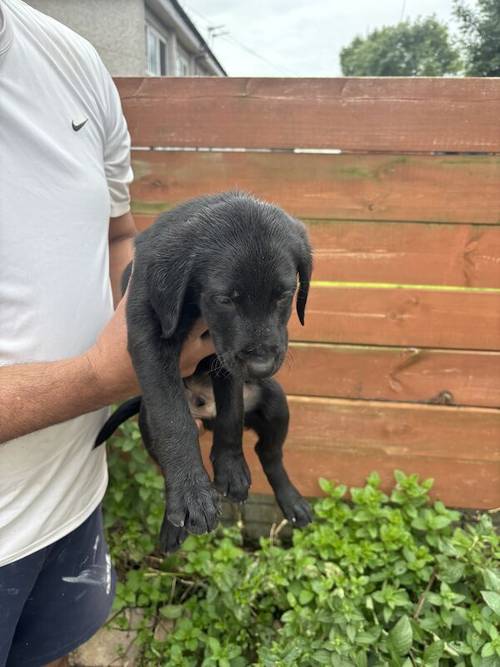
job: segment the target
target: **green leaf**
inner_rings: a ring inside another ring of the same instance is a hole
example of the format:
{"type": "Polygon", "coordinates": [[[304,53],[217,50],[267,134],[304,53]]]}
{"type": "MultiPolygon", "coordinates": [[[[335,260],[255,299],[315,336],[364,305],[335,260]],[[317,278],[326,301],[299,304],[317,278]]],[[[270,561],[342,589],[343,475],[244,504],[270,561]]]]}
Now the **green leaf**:
{"type": "Polygon", "coordinates": [[[423,655],[424,664],[431,667],[432,663],[437,663],[444,653],[444,649],[445,645],[444,641],[439,640],[435,642],[431,645],[426,648],[423,655]]]}
{"type": "Polygon", "coordinates": [[[500,576],[493,571],[489,569],[485,569],[483,572],[483,577],[485,582],[485,586],[490,590],[495,592],[500,593],[500,576]]]}
{"type": "Polygon", "coordinates": [[[397,654],[401,656],[407,655],[413,643],[413,634],[411,624],[408,616],[403,615],[389,633],[389,637],[392,645],[397,654]]]}
{"type": "Polygon", "coordinates": [[[457,561],[448,561],[446,564],[444,569],[440,571],[439,578],[446,583],[451,584],[458,582],[463,576],[465,568],[465,564],[461,562],[457,561]]]}
{"type": "Polygon", "coordinates": [[[220,649],[220,644],[218,640],[214,637],[208,637],[207,642],[210,648],[213,653],[217,653],[220,649]]]}
{"type": "Polygon", "coordinates": [[[330,665],[332,664],[331,657],[331,653],[325,650],[322,649],[317,651],[313,654],[313,658],[317,663],[325,665],[330,665]]]}
{"type": "Polygon", "coordinates": [[[320,487],[322,491],[328,494],[332,494],[334,490],[334,486],[331,481],[328,480],[324,478],[320,478],[318,481],[320,487]]]}
{"type": "Polygon", "coordinates": [[[128,452],[132,450],[134,446],[134,444],[133,440],[126,440],[123,444],[121,448],[123,452],[128,452]]]}
{"type": "Polygon", "coordinates": [[[181,617],[183,613],[183,605],[165,605],[159,609],[160,615],[168,619],[175,619],[181,617]]]}
{"type": "Polygon", "coordinates": [[[368,667],[368,663],[367,654],[364,652],[360,653],[358,653],[355,659],[355,663],[356,667],[368,667]]]}
{"type": "Polygon", "coordinates": [[[367,479],[367,484],[373,487],[378,488],[379,488],[381,481],[380,475],[375,471],[371,472],[367,479]]]}
{"type": "Polygon", "coordinates": [[[300,591],[299,596],[299,601],[301,605],[306,605],[314,598],[314,594],[311,591],[304,589],[300,591]]]}
{"type": "Polygon", "coordinates": [[[483,645],[481,652],[481,656],[484,657],[489,657],[493,656],[495,652],[493,644],[490,642],[488,642],[483,645]]]}
{"type": "Polygon", "coordinates": [[[481,595],[488,606],[491,609],[500,617],[500,594],[496,592],[492,591],[481,591],[481,595]]]}
{"type": "Polygon", "coordinates": [[[451,521],[451,519],[445,516],[439,515],[432,518],[432,527],[437,530],[442,529],[450,525],[451,521]]]}

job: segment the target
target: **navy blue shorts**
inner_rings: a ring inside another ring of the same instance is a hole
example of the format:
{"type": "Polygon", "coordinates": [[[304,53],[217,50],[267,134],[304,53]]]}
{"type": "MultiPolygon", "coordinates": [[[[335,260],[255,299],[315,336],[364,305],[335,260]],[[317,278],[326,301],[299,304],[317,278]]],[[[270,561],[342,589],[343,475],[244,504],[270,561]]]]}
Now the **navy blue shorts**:
{"type": "Polygon", "coordinates": [[[0,667],[40,667],[67,654],[86,641],[103,625],[110,611],[114,595],[115,578],[103,532],[102,513],[99,506],[86,521],[71,533],[51,545],[13,563],[0,567],[0,667]]]}

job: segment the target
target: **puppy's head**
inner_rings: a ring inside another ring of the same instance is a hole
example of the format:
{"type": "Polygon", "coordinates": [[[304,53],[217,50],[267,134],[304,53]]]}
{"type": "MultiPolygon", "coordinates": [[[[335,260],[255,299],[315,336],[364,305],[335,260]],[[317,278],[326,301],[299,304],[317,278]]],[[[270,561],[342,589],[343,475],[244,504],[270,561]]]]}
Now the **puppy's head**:
{"type": "Polygon", "coordinates": [[[215,398],[209,372],[200,374],[196,374],[184,380],[185,394],[188,405],[193,418],[198,419],[214,419],[216,415],[216,409],[215,398]]]}
{"type": "Polygon", "coordinates": [[[288,342],[287,325],[295,296],[298,317],[303,325],[312,266],[311,251],[304,226],[280,209],[244,195],[230,195],[227,199],[203,211],[198,229],[200,236],[197,240],[197,255],[193,265],[192,279],[198,281],[199,309],[209,328],[220,361],[227,370],[246,379],[270,377],[280,368],[285,356],[288,342]]]}

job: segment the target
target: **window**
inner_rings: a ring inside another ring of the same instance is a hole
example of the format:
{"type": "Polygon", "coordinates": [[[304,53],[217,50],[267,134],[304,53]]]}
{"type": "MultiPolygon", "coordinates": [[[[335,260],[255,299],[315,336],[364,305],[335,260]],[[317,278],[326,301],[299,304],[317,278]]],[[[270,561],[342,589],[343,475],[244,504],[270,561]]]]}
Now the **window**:
{"type": "Polygon", "coordinates": [[[189,62],[187,58],[182,54],[178,52],[177,57],[177,76],[190,76],[189,67],[189,62]]]}
{"type": "Polygon", "coordinates": [[[147,70],[149,75],[156,76],[165,76],[167,73],[167,43],[164,37],[159,34],[155,29],[148,25],[146,25],[146,39],[147,61],[147,70]]]}

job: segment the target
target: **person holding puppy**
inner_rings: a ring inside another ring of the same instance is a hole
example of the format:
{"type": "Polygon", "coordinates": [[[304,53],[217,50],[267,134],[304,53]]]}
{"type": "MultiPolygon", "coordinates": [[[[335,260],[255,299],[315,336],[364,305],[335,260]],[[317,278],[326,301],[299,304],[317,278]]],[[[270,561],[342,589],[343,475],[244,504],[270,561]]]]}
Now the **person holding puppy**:
{"type": "MultiPolygon", "coordinates": [[[[119,301],[121,273],[132,257],[135,226],[130,211],[128,187],[132,179],[129,136],[116,89],[94,48],[77,34],[19,0],[0,0],[0,444],[0,666],[66,665],[65,655],[92,636],[106,619],[113,599],[114,577],[102,530],[101,503],[108,482],[105,449],[93,449],[94,438],[108,415],[107,406],[140,391],[128,354],[124,301],[119,301]]],[[[197,322],[181,356],[181,375],[189,376],[201,359],[214,351],[203,322],[197,322]]]]}

